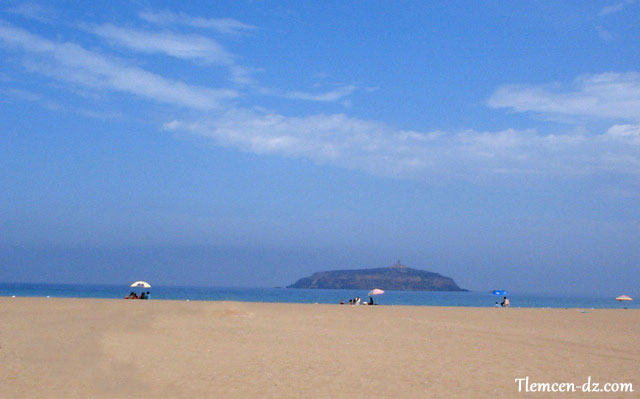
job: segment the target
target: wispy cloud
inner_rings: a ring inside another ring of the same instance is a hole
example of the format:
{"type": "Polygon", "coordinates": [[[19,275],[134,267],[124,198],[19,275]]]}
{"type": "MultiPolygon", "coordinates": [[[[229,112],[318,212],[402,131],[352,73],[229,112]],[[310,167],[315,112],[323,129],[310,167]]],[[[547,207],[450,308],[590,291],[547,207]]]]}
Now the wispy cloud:
{"type": "Polygon", "coordinates": [[[223,46],[213,39],[193,34],[179,34],[168,31],[152,32],[119,27],[109,24],[94,26],[84,26],[87,30],[105,39],[113,44],[125,47],[138,52],[150,54],[162,54],[181,59],[192,60],[205,64],[222,66],[228,69],[232,81],[241,84],[254,83],[250,69],[237,64],[234,55],[228,52],[223,46]]]}
{"type": "Polygon", "coordinates": [[[0,43],[29,55],[23,60],[26,67],[36,72],[61,80],[94,88],[110,90],[127,93],[158,102],[201,110],[208,110],[218,108],[221,101],[238,96],[237,92],[229,89],[214,89],[189,85],[181,81],[168,79],[137,67],[129,66],[101,54],[87,50],[77,44],[55,42],[0,21],[0,43]]]}
{"type": "Polygon", "coordinates": [[[595,27],[599,37],[604,40],[608,41],[613,39],[613,35],[606,29],[602,26],[600,25],[595,27]]]}
{"type": "Polygon", "coordinates": [[[625,124],[623,125],[615,125],[608,129],[607,134],[612,137],[621,138],[625,140],[628,140],[634,144],[640,145],[640,124],[625,124]]]}
{"type": "Polygon", "coordinates": [[[211,39],[202,36],[177,34],[169,31],[155,32],[143,31],[119,27],[109,24],[95,26],[88,26],[87,30],[115,44],[137,51],[150,54],[157,53],[165,54],[176,58],[196,60],[210,64],[225,65],[233,65],[233,56],[225,50],[223,46],[211,39]]]}
{"type": "Polygon", "coordinates": [[[41,94],[18,88],[0,88],[0,102],[5,102],[18,100],[36,103],[43,108],[51,111],[72,113],[86,117],[97,119],[108,120],[118,119],[123,116],[121,112],[101,111],[61,104],[57,102],[47,98],[41,94]]]}
{"type": "Polygon", "coordinates": [[[493,178],[497,176],[518,176],[581,175],[610,171],[640,174],[640,159],[635,135],[610,132],[595,136],[577,135],[539,135],[535,130],[517,131],[480,132],[471,130],[454,133],[438,132],[420,132],[395,129],[379,122],[354,118],[341,114],[300,117],[288,117],[275,113],[260,113],[249,111],[235,110],[218,119],[192,122],[175,120],[164,125],[166,130],[185,131],[211,139],[219,145],[236,148],[248,152],[309,159],[319,164],[330,164],[381,176],[404,177],[425,180],[447,178],[493,178]]]}
{"type": "Polygon", "coordinates": [[[16,14],[26,18],[33,19],[38,21],[47,23],[55,20],[58,14],[55,9],[43,6],[43,5],[31,2],[24,2],[13,6],[6,9],[11,13],[16,14]]]}
{"type": "Polygon", "coordinates": [[[284,93],[284,96],[291,99],[297,99],[321,102],[333,102],[338,101],[350,95],[355,91],[356,87],[355,85],[350,85],[346,86],[343,86],[327,92],[319,93],[311,93],[298,91],[288,92],[284,93]]]}
{"type": "Polygon", "coordinates": [[[0,93],[5,100],[9,98],[16,99],[24,101],[35,102],[42,100],[42,95],[26,90],[15,88],[0,88],[0,93]]]}
{"type": "Polygon", "coordinates": [[[295,100],[302,100],[318,102],[337,102],[343,100],[354,92],[358,88],[354,85],[349,85],[343,86],[328,91],[311,93],[313,92],[295,91],[287,91],[278,89],[259,87],[254,88],[258,94],[280,97],[295,100]]]}
{"type": "Polygon", "coordinates": [[[625,3],[620,2],[612,5],[606,6],[602,8],[598,15],[603,16],[615,13],[623,10],[624,9],[625,3]]]}
{"type": "Polygon", "coordinates": [[[536,86],[532,85],[510,85],[499,87],[490,98],[488,102],[491,107],[498,108],[507,108],[517,112],[531,112],[538,113],[551,118],[558,117],[620,119],[630,121],[640,121],[640,73],[634,72],[626,73],[608,73],[579,76],[569,87],[557,84],[536,86]]]}
{"type": "Polygon", "coordinates": [[[254,26],[244,23],[234,19],[226,18],[208,18],[192,16],[182,13],[174,13],[167,11],[161,11],[145,10],[138,14],[140,18],[148,22],[161,25],[181,25],[205,29],[211,29],[226,34],[241,34],[256,29],[254,26]]]}
{"type": "Polygon", "coordinates": [[[635,3],[635,0],[627,0],[606,6],[602,8],[598,15],[600,16],[604,16],[616,13],[621,11],[626,7],[631,4],[635,3]]]}

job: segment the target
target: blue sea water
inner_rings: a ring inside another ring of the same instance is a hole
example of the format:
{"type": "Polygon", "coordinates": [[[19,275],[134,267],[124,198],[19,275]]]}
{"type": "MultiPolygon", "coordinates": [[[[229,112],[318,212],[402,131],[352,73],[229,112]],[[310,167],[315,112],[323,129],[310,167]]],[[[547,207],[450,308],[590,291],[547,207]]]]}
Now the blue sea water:
{"type": "MultiPolygon", "coordinates": [[[[236,301],[255,302],[300,303],[322,303],[335,304],[357,296],[367,300],[367,290],[292,289],[280,288],[243,288],[154,286],[151,290],[151,299],[170,300],[236,301]]],[[[124,285],[84,285],[50,284],[0,283],[0,296],[33,297],[124,298],[132,289],[124,285]]],[[[502,299],[493,295],[489,292],[430,292],[386,291],[385,294],[375,297],[376,302],[381,305],[448,306],[490,307],[502,299]]],[[[511,292],[509,296],[512,307],[565,308],[640,308],[639,301],[619,303],[610,296],[580,296],[537,294],[530,294],[511,292]]]]}

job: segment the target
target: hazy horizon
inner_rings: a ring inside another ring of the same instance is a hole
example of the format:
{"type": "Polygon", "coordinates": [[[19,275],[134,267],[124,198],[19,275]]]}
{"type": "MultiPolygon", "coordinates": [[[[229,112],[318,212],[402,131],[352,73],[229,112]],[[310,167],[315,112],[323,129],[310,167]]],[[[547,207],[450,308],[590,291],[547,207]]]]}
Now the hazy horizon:
{"type": "Polygon", "coordinates": [[[349,4],[339,1],[279,2],[275,5],[251,1],[189,2],[182,4],[158,0],[106,3],[11,1],[0,4],[0,282],[113,283],[146,279],[160,285],[242,286],[285,286],[316,271],[391,266],[394,262],[452,277],[460,287],[475,291],[502,289],[519,292],[637,294],[640,286],[640,115],[640,4],[634,0],[543,3],[537,1],[472,3],[460,1],[349,4]]]}

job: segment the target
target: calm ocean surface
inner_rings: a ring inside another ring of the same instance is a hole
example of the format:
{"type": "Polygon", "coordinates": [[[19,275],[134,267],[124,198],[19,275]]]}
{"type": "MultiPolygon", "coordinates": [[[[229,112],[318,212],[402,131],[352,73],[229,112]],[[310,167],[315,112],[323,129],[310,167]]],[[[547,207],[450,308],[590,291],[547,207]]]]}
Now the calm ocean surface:
{"type": "MultiPolygon", "coordinates": [[[[322,303],[337,304],[342,299],[347,300],[356,296],[366,299],[367,290],[331,290],[309,289],[255,288],[181,287],[154,286],[151,290],[151,299],[170,300],[240,301],[255,302],[306,303],[322,303]]],[[[0,296],[33,297],[121,298],[127,295],[132,289],[126,286],[114,285],[83,285],[0,283],[0,296]]],[[[489,292],[422,292],[389,291],[375,298],[380,305],[450,306],[492,307],[500,299],[489,292]]],[[[616,302],[612,296],[580,296],[523,294],[512,291],[509,296],[512,307],[588,308],[640,308],[640,300],[622,303],[616,302]]]]}

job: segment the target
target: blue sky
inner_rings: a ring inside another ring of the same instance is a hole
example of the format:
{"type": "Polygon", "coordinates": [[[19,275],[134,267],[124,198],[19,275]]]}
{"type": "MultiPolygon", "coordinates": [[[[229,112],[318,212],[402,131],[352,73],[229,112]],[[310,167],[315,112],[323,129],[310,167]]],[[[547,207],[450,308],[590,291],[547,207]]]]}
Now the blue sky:
{"type": "Polygon", "coordinates": [[[452,276],[463,287],[476,290],[504,288],[514,291],[638,293],[640,267],[640,3],[627,0],[558,2],[345,2],[339,1],[279,2],[248,1],[208,2],[1,2],[0,12],[0,281],[119,283],[144,278],[161,285],[283,286],[317,270],[387,266],[400,259],[407,265],[452,276]]]}

